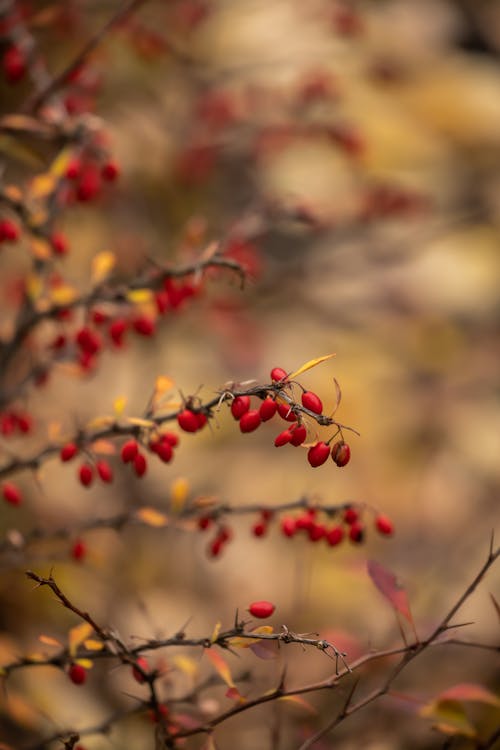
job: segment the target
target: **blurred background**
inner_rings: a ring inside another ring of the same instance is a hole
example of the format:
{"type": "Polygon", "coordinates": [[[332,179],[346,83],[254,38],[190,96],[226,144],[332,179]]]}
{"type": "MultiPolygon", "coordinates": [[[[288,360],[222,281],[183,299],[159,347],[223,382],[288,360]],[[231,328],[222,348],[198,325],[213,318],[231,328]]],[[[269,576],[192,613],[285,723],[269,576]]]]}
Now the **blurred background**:
{"type": "MultiPolygon", "coordinates": [[[[84,535],[89,555],[80,563],[70,558],[68,538],[2,555],[1,663],[40,648],[39,633],[61,638],[76,621],[44,591],[32,592],[22,573],[27,567],[53,574],[77,604],[127,637],[165,637],[185,625],[192,636],[210,634],[219,619],[225,627],[256,598],[275,602],[274,623],[298,632],[318,632],[349,653],[347,659],[400,642],[395,616],[366,574],[366,559],[375,559],[394,572],[407,589],[419,636],[427,635],[473,578],[486,556],[492,530],[498,526],[499,455],[500,87],[500,4],[483,0],[377,0],[355,3],[326,0],[185,0],[149,1],[97,46],[78,79],[60,93],[71,117],[93,110],[102,120],[121,173],[118,184],[90,204],[75,204],[64,210],[59,221],[72,250],[55,269],[83,290],[89,287],[89,268],[95,252],[112,249],[122,278],[132,278],[147,257],[184,264],[214,240],[250,269],[244,290],[231,275],[208,279],[199,298],[162,320],[154,339],[130,337],[124,350],[104,354],[96,373],[82,378],[62,362],[43,388],[30,392],[23,404],[34,416],[37,426],[29,441],[4,443],[6,457],[42,446],[55,422],[64,435],[97,415],[111,414],[116,397],[127,397],[126,414],[141,416],[159,374],[170,377],[183,394],[212,398],[225,382],[268,381],[272,366],[293,370],[309,359],[335,351],[337,357],[300,376],[301,383],[321,396],[327,414],[336,403],[335,378],[343,391],[337,419],[361,432],[348,437],[353,455],[348,466],[311,468],[302,449],[274,448],[275,423],[243,436],[225,408],[200,435],[183,435],[172,465],[151,462],[146,477],[137,480],[115,459],[116,482],[86,490],[77,483],[74,466],[49,460],[38,477],[23,477],[24,507],[1,509],[2,533],[63,526],[142,505],[169,509],[174,481],[183,476],[189,483],[188,503],[207,495],[229,504],[280,504],[306,496],[321,504],[366,502],[394,520],[395,535],[387,540],[368,527],[364,544],[334,547],[281,536],[277,521],[262,540],[251,535],[253,516],[232,520],[234,539],[216,561],[207,556],[208,536],[192,529],[127,527],[119,534],[107,528],[84,535]]],[[[435,695],[458,682],[498,683],[498,665],[482,650],[442,647],[423,655],[395,684],[397,695],[384,698],[317,743],[317,748],[442,748],[444,740],[417,711],[435,695]]],[[[4,741],[13,743],[16,727],[24,726],[27,738],[99,723],[114,711],[132,707],[141,690],[123,671],[96,664],[85,688],[69,685],[65,675],[55,669],[21,670],[10,678],[4,741]]],[[[216,732],[217,748],[297,748],[341,707],[347,687],[307,697],[317,715],[293,704],[264,706],[223,725],[216,732]]],[[[26,23],[53,73],[60,71],[118,8],[117,2],[26,2],[26,23]]],[[[227,658],[235,677],[250,669],[255,677],[240,692],[250,697],[276,684],[286,663],[288,685],[303,684],[333,673],[328,657],[289,645],[273,663],[248,655],[227,658]]],[[[4,180],[21,184],[47,169],[56,152],[33,136],[15,144],[2,135],[4,180]]],[[[460,637],[490,644],[498,635],[498,619],[488,593],[498,594],[499,574],[495,569],[458,615],[458,622],[474,622],[460,637]]],[[[170,650],[149,659],[165,669],[164,697],[183,695],[196,673],[212,672],[198,651],[187,668],[170,650]]],[[[137,720],[119,723],[110,735],[83,738],[86,749],[153,747],[149,724],[137,720]]],[[[13,314],[7,293],[28,265],[21,251],[3,250],[2,317],[13,314]]],[[[18,111],[30,88],[24,81],[17,89],[2,84],[2,113],[18,111]]],[[[486,737],[498,719],[488,707],[474,705],[471,720],[486,737]]],[[[199,699],[206,716],[231,705],[220,688],[199,699]]],[[[358,688],[360,696],[384,677],[388,663],[369,666],[358,688]]],[[[454,737],[446,747],[479,747],[454,737]]],[[[196,737],[187,748],[203,746],[196,737]]]]}

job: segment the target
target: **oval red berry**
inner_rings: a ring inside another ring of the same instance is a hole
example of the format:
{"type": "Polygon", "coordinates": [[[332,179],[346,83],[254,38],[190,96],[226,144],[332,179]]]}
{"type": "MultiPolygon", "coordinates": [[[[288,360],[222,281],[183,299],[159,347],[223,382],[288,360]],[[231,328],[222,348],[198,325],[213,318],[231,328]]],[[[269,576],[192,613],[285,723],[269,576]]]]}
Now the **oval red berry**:
{"type": "Polygon", "coordinates": [[[275,382],[279,382],[287,379],[288,375],[286,371],[279,367],[276,367],[271,370],[270,375],[272,381],[275,382]]]}
{"type": "Polygon", "coordinates": [[[259,409],[260,416],[262,421],[267,421],[273,417],[276,413],[277,409],[277,405],[275,401],[271,398],[267,397],[262,403],[259,409]]]}
{"type": "Polygon", "coordinates": [[[261,423],[261,418],[258,410],[252,410],[245,413],[241,418],[239,422],[241,432],[246,433],[251,432],[257,429],[261,423]]]}
{"type": "Polygon", "coordinates": [[[250,396],[238,396],[233,399],[231,406],[231,412],[234,418],[237,420],[241,419],[242,416],[249,411],[250,407],[250,396]]]}
{"type": "Polygon", "coordinates": [[[263,600],[261,601],[254,602],[249,605],[248,610],[252,616],[263,619],[267,618],[271,616],[275,610],[275,605],[268,601],[263,600]]]}
{"type": "Polygon", "coordinates": [[[186,409],[177,414],[177,421],[179,425],[184,431],[189,432],[196,432],[199,428],[199,422],[195,413],[188,409],[186,409]]]}
{"type": "Polygon", "coordinates": [[[323,405],[321,399],[314,393],[310,391],[304,391],[301,398],[302,402],[302,405],[309,410],[317,414],[322,414],[323,409],[323,405]]]}
{"type": "Polygon", "coordinates": [[[330,448],[326,443],[322,442],[318,442],[308,450],[308,460],[309,464],[313,467],[318,467],[325,463],[330,453],[330,448]]]}

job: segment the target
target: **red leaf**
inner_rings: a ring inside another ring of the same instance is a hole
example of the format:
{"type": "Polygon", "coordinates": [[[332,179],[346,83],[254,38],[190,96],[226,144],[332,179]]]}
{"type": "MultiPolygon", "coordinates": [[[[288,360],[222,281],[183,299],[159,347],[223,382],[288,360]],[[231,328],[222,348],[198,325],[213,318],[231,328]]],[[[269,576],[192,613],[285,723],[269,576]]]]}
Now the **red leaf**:
{"type": "Polygon", "coordinates": [[[368,574],[377,588],[388,601],[394,609],[406,618],[409,623],[413,626],[413,620],[408,599],[407,593],[394,574],[375,561],[369,560],[367,563],[368,574]]]}

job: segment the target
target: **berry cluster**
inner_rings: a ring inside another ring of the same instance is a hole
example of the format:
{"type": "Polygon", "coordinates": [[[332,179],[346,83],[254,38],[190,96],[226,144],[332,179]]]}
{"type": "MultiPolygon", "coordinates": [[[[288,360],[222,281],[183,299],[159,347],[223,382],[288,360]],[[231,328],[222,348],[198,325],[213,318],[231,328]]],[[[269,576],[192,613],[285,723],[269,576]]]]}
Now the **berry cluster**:
{"type": "Polygon", "coordinates": [[[342,467],[349,462],[351,453],[349,445],[342,439],[329,446],[336,436],[342,432],[340,426],[331,418],[323,415],[323,405],[319,396],[313,392],[305,389],[298,383],[290,379],[286,371],[278,367],[271,369],[271,385],[259,390],[257,395],[262,401],[259,408],[252,408],[251,398],[247,395],[238,395],[233,398],[230,409],[234,419],[238,421],[241,433],[254,432],[263,422],[270,421],[276,414],[291,425],[276,436],[274,443],[275,447],[281,447],[288,444],[297,447],[305,444],[308,436],[308,428],[313,421],[323,425],[336,425],[335,434],[326,442],[318,441],[308,445],[308,461],[311,467],[320,467],[330,457],[337,466],[342,467]],[[297,387],[301,389],[300,404],[296,401],[294,391],[297,387]]]}
{"type": "MultiPolygon", "coordinates": [[[[362,517],[363,506],[351,506],[346,506],[339,521],[332,526],[328,524],[330,513],[321,519],[320,514],[322,509],[310,508],[296,516],[284,516],[281,520],[281,531],[283,535],[290,538],[301,532],[305,534],[312,543],[324,539],[329,546],[336,546],[345,538],[356,544],[363,543],[365,536],[366,526],[362,517]]],[[[393,524],[387,516],[377,514],[374,521],[376,530],[383,535],[389,536],[393,534],[393,524]]]]}
{"type": "Polygon", "coordinates": [[[0,434],[4,437],[10,437],[16,434],[25,435],[31,432],[33,425],[33,421],[31,415],[25,412],[20,412],[13,409],[0,414],[0,434]]]}

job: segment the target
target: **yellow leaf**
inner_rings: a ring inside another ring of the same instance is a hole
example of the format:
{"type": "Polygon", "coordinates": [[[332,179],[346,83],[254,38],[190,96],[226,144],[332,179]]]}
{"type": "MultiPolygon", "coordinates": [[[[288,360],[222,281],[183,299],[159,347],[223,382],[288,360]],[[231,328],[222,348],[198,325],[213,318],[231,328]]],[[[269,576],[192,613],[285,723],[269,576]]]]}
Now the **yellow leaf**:
{"type": "Polygon", "coordinates": [[[97,284],[103,281],[108,276],[115,266],[116,260],[116,256],[110,251],[103,251],[93,256],[91,267],[91,278],[93,283],[97,284]]]}
{"type": "Polygon", "coordinates": [[[183,655],[179,654],[179,655],[174,656],[172,660],[174,664],[182,673],[187,675],[191,678],[194,678],[198,672],[198,663],[192,659],[183,655]]]}
{"type": "Polygon", "coordinates": [[[100,641],[95,640],[91,639],[88,639],[84,641],[84,645],[87,650],[92,651],[99,651],[103,649],[104,648],[104,644],[100,641]]]}
{"type": "Polygon", "coordinates": [[[221,621],[217,622],[214,628],[214,630],[211,637],[211,643],[215,643],[220,633],[221,629],[221,621]]]}
{"type": "Polygon", "coordinates": [[[189,493],[190,487],[188,480],[183,477],[177,477],[172,483],[170,491],[171,501],[171,508],[173,512],[180,513],[184,506],[189,493]]]}
{"type": "MultiPolygon", "coordinates": [[[[228,640],[229,644],[233,647],[240,648],[247,648],[263,639],[253,638],[247,638],[235,637],[228,640]]],[[[252,634],[271,634],[273,631],[273,626],[269,625],[263,625],[251,630],[252,634]]]]}
{"type": "Polygon", "coordinates": [[[49,295],[51,300],[54,304],[63,306],[71,303],[76,299],[77,293],[75,288],[67,284],[61,284],[51,290],[49,295]]]}
{"type": "Polygon", "coordinates": [[[140,304],[150,302],[153,298],[153,292],[147,288],[132,290],[128,291],[126,296],[129,301],[134,304],[140,304]]]}
{"type": "Polygon", "coordinates": [[[160,375],[156,378],[153,396],[153,405],[156,406],[158,405],[164,395],[174,387],[174,383],[172,379],[167,376],[160,375]]]}
{"type": "Polygon", "coordinates": [[[154,427],[155,425],[156,424],[152,421],[141,418],[135,417],[131,417],[126,420],[129,424],[147,428],[154,427]]]}
{"type": "Polygon", "coordinates": [[[50,171],[51,174],[60,179],[66,172],[67,168],[69,164],[72,159],[72,149],[66,148],[61,151],[51,164],[50,171]]]}
{"type": "Polygon", "coordinates": [[[76,659],[74,663],[78,664],[86,669],[90,669],[93,667],[93,663],[91,660],[84,658],[80,658],[82,659],[76,659]]]}
{"type": "Polygon", "coordinates": [[[124,412],[127,403],[127,399],[124,395],[116,398],[113,402],[113,407],[115,415],[118,418],[122,416],[124,412]]]}
{"type": "Polygon", "coordinates": [[[283,696],[278,699],[279,700],[291,702],[296,704],[307,710],[310,713],[315,715],[319,712],[310,704],[300,696],[296,695],[289,695],[287,696],[283,696]]]}
{"type": "Polygon", "coordinates": [[[68,635],[69,651],[72,656],[75,654],[78,647],[81,644],[90,636],[93,631],[92,627],[88,622],[84,622],[77,626],[76,626],[70,630],[68,635]]]}
{"type": "Polygon", "coordinates": [[[98,429],[112,425],[115,421],[114,417],[108,416],[98,416],[93,419],[87,423],[86,427],[90,430],[94,429],[98,429]]]}
{"type": "Polygon", "coordinates": [[[43,290],[43,284],[41,278],[36,274],[32,273],[27,276],[25,284],[26,286],[26,292],[31,301],[36,301],[40,296],[43,290]]]}
{"type": "Polygon", "coordinates": [[[206,649],[205,653],[207,657],[211,662],[213,666],[219,675],[222,679],[229,687],[233,688],[235,687],[229,667],[224,659],[216,652],[212,649],[206,649]]]}
{"type": "Polygon", "coordinates": [[[49,636],[41,635],[39,637],[39,641],[44,644],[47,645],[58,647],[62,647],[62,643],[56,639],[49,636]]]}
{"type": "Polygon", "coordinates": [[[168,518],[166,515],[155,509],[150,507],[143,507],[136,511],[135,516],[144,523],[152,527],[162,527],[168,525],[168,518]]]}
{"type": "Polygon", "coordinates": [[[53,192],[56,186],[56,181],[55,176],[48,173],[44,173],[36,176],[33,179],[30,186],[30,192],[32,197],[36,199],[45,198],[53,192]]]}
{"type": "Polygon", "coordinates": [[[292,380],[299,375],[325,361],[335,356],[335,352],[315,359],[310,360],[304,364],[295,371],[288,376],[288,379],[292,380]]]}

